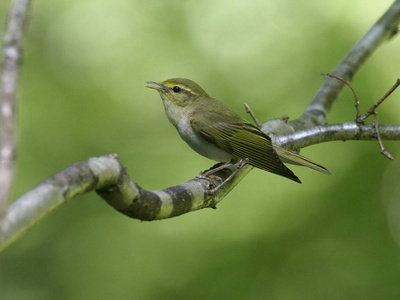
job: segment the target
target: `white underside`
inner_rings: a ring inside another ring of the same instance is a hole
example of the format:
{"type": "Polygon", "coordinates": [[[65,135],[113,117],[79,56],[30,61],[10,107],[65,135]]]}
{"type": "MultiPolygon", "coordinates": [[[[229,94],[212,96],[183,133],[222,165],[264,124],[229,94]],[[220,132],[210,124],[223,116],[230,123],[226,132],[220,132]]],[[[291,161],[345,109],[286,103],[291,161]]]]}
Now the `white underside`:
{"type": "Polygon", "coordinates": [[[228,162],[234,157],[229,154],[221,150],[212,144],[206,141],[197,134],[194,131],[190,123],[189,113],[185,113],[185,107],[177,107],[171,104],[167,99],[163,101],[166,113],[171,123],[175,126],[179,133],[181,137],[193,150],[202,155],[210,159],[214,160],[218,162],[228,162]]]}

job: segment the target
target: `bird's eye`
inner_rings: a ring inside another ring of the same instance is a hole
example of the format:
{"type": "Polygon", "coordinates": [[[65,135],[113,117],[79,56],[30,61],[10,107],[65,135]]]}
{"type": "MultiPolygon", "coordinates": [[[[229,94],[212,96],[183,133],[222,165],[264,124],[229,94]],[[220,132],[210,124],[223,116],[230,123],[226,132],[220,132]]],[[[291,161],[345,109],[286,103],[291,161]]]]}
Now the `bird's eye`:
{"type": "Polygon", "coordinates": [[[181,89],[179,86],[175,86],[172,88],[173,92],[178,93],[182,90],[181,89]]]}

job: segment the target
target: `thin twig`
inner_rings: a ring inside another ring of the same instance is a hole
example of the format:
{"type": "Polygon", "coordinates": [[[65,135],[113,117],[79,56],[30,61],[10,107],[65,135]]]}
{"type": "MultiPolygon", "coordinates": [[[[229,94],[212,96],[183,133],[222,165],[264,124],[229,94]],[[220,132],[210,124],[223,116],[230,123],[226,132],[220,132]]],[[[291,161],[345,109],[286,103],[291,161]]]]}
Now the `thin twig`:
{"type": "Polygon", "coordinates": [[[346,80],[338,76],[328,73],[322,73],[322,75],[337,79],[338,80],[342,82],[348,86],[352,92],[355,100],[356,115],[356,119],[357,121],[360,117],[359,106],[359,102],[358,97],[354,89],[350,83],[346,80]]]}
{"type": "Polygon", "coordinates": [[[12,185],[14,170],[14,163],[16,152],[16,123],[17,89],[20,72],[20,65],[22,57],[22,48],[24,28],[27,18],[30,0],[14,0],[10,11],[6,29],[3,40],[3,58],[1,74],[1,110],[0,137],[1,141],[0,148],[0,227],[8,202],[12,185]]]}
{"type": "Polygon", "coordinates": [[[400,78],[396,80],[396,82],[386,94],[378,101],[362,116],[357,121],[361,123],[364,123],[367,118],[372,114],[374,114],[375,110],[383,101],[387,99],[400,84],[400,78]]]}
{"type": "Polygon", "coordinates": [[[388,153],[383,145],[380,134],[378,126],[378,115],[375,111],[374,116],[374,122],[373,122],[375,129],[377,137],[378,142],[381,150],[381,154],[382,154],[389,159],[393,160],[394,159],[389,152],[388,153]]]}
{"type": "Polygon", "coordinates": [[[261,128],[261,124],[262,125],[258,120],[252,111],[247,103],[244,103],[245,109],[246,107],[246,112],[249,113],[255,122],[258,128],[261,128]]]}
{"type": "MultiPolygon", "coordinates": [[[[360,68],[377,49],[381,43],[393,37],[398,31],[398,27],[400,19],[400,0],[393,1],[393,3],[382,16],[368,31],[351,49],[330,73],[334,74],[350,81],[360,68]]],[[[304,113],[300,118],[303,128],[326,123],[326,117],[328,114],[343,87],[343,83],[327,77],[325,81],[318,90],[304,113]]]]}
{"type": "MultiPolygon", "coordinates": [[[[212,197],[205,195],[211,183],[204,180],[196,179],[159,191],[146,191],[138,187],[136,183],[126,180],[121,180],[119,176],[124,177],[125,170],[116,162],[116,168],[108,166],[101,167],[97,159],[91,159],[86,163],[78,163],[77,168],[73,168],[73,172],[64,171],[30,191],[8,207],[8,212],[4,222],[10,226],[3,226],[0,236],[0,247],[3,240],[6,245],[30,226],[34,224],[46,213],[66,200],[94,189],[113,207],[125,215],[143,220],[163,219],[207,207],[214,207],[252,168],[246,166],[240,170],[229,184],[229,190],[226,186],[212,197]],[[89,177],[84,176],[82,172],[89,177]]],[[[292,132],[283,137],[273,136],[277,141],[282,140],[277,145],[291,145],[303,140],[303,146],[324,142],[331,140],[362,139],[369,140],[375,137],[375,130],[372,124],[359,125],[354,122],[327,126],[314,126],[318,124],[324,124],[327,115],[343,84],[335,80],[325,80],[325,84],[321,87],[299,122],[304,122],[296,128],[304,131],[291,131],[294,127],[285,132],[292,132]]],[[[352,77],[358,70],[361,65],[379,45],[383,41],[393,34],[400,18],[400,0],[396,0],[383,16],[337,66],[334,73],[347,79],[352,77]]],[[[381,137],[400,141],[400,125],[388,125],[379,125],[381,137]]]]}

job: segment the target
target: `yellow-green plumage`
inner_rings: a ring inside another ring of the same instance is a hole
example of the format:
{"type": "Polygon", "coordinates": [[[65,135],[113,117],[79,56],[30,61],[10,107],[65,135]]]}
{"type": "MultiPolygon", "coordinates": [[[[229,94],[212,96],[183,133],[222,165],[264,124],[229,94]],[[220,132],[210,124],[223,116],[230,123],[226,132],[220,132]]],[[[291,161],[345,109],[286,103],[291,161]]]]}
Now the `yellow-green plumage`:
{"type": "Polygon", "coordinates": [[[294,175],[292,171],[283,164],[274,150],[270,138],[250,123],[244,122],[240,116],[233,114],[228,117],[211,111],[206,111],[195,113],[191,116],[191,125],[196,128],[199,135],[207,141],[213,144],[227,152],[237,159],[248,159],[250,165],[291,179],[300,182],[300,180],[294,175]],[[212,118],[214,122],[201,122],[205,118],[212,118]]]}
{"type": "Polygon", "coordinates": [[[297,176],[281,162],[280,156],[288,161],[310,167],[323,172],[329,173],[325,168],[301,156],[273,145],[270,138],[259,129],[241,117],[225,105],[212,98],[199,86],[191,80],[180,78],[173,78],[160,83],[147,82],[154,85],[149,87],[158,90],[162,98],[166,113],[170,121],[193,150],[204,156],[219,162],[228,162],[232,160],[248,159],[248,164],[253,166],[288,178],[295,181],[300,182],[297,176]]]}

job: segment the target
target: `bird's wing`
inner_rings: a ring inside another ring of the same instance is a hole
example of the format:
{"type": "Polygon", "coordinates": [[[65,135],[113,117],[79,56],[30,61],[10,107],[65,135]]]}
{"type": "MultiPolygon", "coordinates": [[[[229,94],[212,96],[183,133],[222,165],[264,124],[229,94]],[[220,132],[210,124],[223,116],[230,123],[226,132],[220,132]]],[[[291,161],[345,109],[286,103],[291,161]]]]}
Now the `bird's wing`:
{"type": "Polygon", "coordinates": [[[223,116],[216,112],[205,111],[193,113],[191,117],[191,125],[195,133],[207,141],[213,144],[217,147],[240,159],[248,159],[250,165],[288,178],[298,182],[300,181],[282,162],[272,146],[271,139],[257,128],[237,115],[227,116],[223,116]],[[203,122],[209,119],[213,120],[213,122],[203,122]]]}

